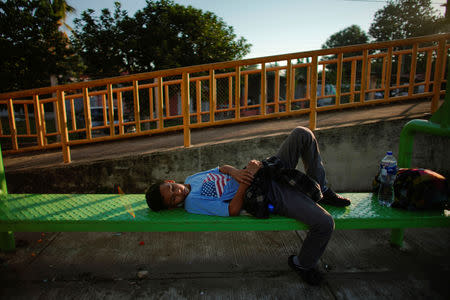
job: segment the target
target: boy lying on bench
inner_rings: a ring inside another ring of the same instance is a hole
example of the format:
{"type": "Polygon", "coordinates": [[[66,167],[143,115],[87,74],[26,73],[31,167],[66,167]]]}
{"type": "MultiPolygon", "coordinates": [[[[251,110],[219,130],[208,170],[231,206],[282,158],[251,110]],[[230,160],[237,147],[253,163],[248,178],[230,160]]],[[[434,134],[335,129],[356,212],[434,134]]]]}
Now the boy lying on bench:
{"type": "MultiPolygon", "coordinates": [[[[316,268],[317,263],[324,251],[334,229],[334,222],[332,216],[318,204],[327,204],[337,206],[350,206],[350,200],[338,195],[327,186],[325,171],[322,163],[318,146],[315,136],[309,129],[302,127],[296,127],[282,144],[274,158],[283,169],[291,170],[295,169],[301,156],[304,165],[307,181],[312,183],[304,186],[305,191],[302,190],[302,180],[298,181],[288,180],[287,184],[280,183],[280,178],[270,178],[264,182],[265,197],[274,208],[274,213],[295,219],[309,225],[309,231],[298,256],[292,254],[288,259],[288,264],[294,270],[309,284],[318,285],[322,280],[322,275],[316,268]],[[307,189],[316,186],[318,193],[312,193],[307,189]]],[[[235,216],[239,214],[243,206],[247,191],[251,186],[263,164],[256,160],[251,160],[245,169],[239,169],[226,165],[192,175],[187,178],[183,184],[169,180],[157,182],[149,187],[146,193],[146,198],[148,206],[155,211],[174,208],[184,204],[185,210],[191,213],[224,216],[235,216]]],[[[260,185],[262,180],[257,180],[260,185]]]]}

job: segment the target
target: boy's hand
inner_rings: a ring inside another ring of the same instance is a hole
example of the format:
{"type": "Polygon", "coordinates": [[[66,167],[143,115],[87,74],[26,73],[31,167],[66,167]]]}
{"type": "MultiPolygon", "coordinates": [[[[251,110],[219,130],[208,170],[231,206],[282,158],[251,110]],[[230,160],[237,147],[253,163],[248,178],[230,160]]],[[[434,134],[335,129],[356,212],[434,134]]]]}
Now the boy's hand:
{"type": "Polygon", "coordinates": [[[262,166],[262,162],[257,160],[252,160],[247,164],[246,169],[247,170],[253,174],[251,175],[255,175],[262,166]]]}
{"type": "Polygon", "coordinates": [[[245,184],[249,185],[252,183],[253,179],[253,173],[247,169],[234,169],[231,173],[230,175],[240,184],[245,184]]]}

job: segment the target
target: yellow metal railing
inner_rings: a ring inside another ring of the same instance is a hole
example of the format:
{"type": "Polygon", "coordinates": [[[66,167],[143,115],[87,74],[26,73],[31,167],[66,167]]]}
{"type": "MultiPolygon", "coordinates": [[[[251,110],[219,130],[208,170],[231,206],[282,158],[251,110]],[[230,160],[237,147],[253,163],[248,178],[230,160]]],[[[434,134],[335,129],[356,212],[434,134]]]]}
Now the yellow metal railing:
{"type": "Polygon", "coordinates": [[[71,162],[70,147],[75,145],[183,130],[185,147],[191,146],[190,129],[301,114],[310,114],[310,129],[316,129],[317,112],[419,98],[431,99],[431,112],[437,111],[439,98],[445,93],[445,67],[450,46],[447,42],[450,34],[440,34],[417,38],[304,52],[172,69],[29,90],[0,94],[0,137],[5,154],[61,147],[65,163],[71,162]]]}

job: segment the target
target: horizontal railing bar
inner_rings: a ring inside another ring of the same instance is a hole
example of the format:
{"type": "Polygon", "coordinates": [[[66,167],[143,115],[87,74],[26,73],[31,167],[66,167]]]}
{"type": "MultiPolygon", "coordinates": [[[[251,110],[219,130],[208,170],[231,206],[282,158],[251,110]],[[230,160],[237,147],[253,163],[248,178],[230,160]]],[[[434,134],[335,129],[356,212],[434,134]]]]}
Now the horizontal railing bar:
{"type": "Polygon", "coordinates": [[[81,129],[69,130],[68,131],[69,133],[73,133],[86,132],[86,128],[79,128],[81,129]]]}
{"type": "MultiPolygon", "coordinates": [[[[346,108],[357,107],[370,106],[368,105],[387,103],[405,100],[408,99],[413,99],[433,96],[433,92],[428,92],[430,93],[419,94],[411,96],[405,95],[407,96],[390,97],[392,98],[386,99],[375,99],[367,100],[363,103],[358,102],[350,103],[345,103],[340,105],[340,108],[346,108]]],[[[336,105],[329,105],[331,106],[327,106],[317,107],[316,110],[319,111],[327,111],[336,109],[336,105]]]]}
{"type": "Polygon", "coordinates": [[[50,98],[48,99],[43,99],[41,100],[40,98],[39,103],[42,104],[51,103],[55,102],[56,104],[57,99],[55,98],[50,98]]]}
{"type": "Polygon", "coordinates": [[[73,140],[68,142],[70,146],[80,145],[92,142],[96,142],[109,141],[122,139],[132,137],[145,136],[151,134],[156,134],[169,132],[174,131],[180,130],[184,127],[181,125],[176,125],[178,126],[169,127],[162,129],[157,129],[145,131],[141,131],[140,133],[129,133],[123,136],[116,136],[112,137],[110,136],[98,137],[94,138],[90,141],[82,140],[73,140]]]}
{"type": "Polygon", "coordinates": [[[46,144],[48,145],[40,146],[33,146],[25,148],[20,148],[17,150],[5,150],[5,152],[2,148],[2,153],[7,154],[17,154],[30,152],[44,150],[50,149],[61,148],[61,144],[59,141],[58,143],[46,144]]]}
{"type": "Polygon", "coordinates": [[[49,133],[45,133],[44,136],[46,137],[57,136],[61,134],[58,132],[53,132],[49,133]]]}
{"type": "MultiPolygon", "coordinates": [[[[17,134],[18,139],[19,137],[24,138],[37,138],[37,134],[17,134]]],[[[11,137],[11,135],[8,136],[11,137]]]]}
{"type": "Polygon", "coordinates": [[[77,94],[73,94],[67,95],[66,93],[65,98],[67,100],[75,99],[79,99],[83,100],[83,94],[81,93],[77,94]]]}
{"type": "MultiPolygon", "coordinates": [[[[19,105],[28,104],[26,105],[32,104],[30,105],[34,104],[34,101],[32,100],[13,100],[13,104],[15,105],[19,105]]],[[[7,105],[8,101],[9,100],[0,100],[0,104],[7,105]]]]}
{"type": "MultiPolygon", "coordinates": [[[[213,123],[216,125],[225,125],[229,124],[240,123],[255,120],[268,119],[277,118],[285,116],[291,116],[309,113],[310,109],[305,109],[307,110],[301,111],[281,112],[268,114],[263,117],[262,119],[262,115],[241,117],[240,119],[231,119],[216,121],[213,123]]],[[[203,124],[193,124],[189,127],[193,128],[197,128],[208,127],[203,124]]]]}
{"type": "MultiPolygon", "coordinates": [[[[343,62],[350,62],[356,60],[362,60],[364,56],[360,55],[355,55],[357,56],[345,57],[343,58],[343,62]]],[[[406,50],[401,50],[393,51],[393,55],[397,55],[412,54],[412,49],[404,49],[406,50]]],[[[386,57],[387,56],[387,52],[383,52],[381,53],[369,54],[368,57],[369,59],[386,57]]],[[[418,48],[418,52],[424,52],[437,49],[437,46],[428,46],[430,47],[418,48]]],[[[328,59],[319,61],[319,64],[324,63],[326,64],[337,63],[338,59],[336,58],[334,59],[328,59]]],[[[449,48],[450,44],[446,47],[449,48]]]]}

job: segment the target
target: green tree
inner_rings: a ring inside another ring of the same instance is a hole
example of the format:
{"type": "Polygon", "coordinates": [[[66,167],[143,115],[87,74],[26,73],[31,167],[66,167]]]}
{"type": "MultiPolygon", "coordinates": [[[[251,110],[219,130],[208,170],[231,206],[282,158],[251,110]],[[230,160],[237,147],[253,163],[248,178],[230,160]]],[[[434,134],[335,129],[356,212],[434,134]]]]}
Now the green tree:
{"type": "Polygon", "coordinates": [[[58,25],[60,26],[64,26],[72,32],[72,28],[66,23],[67,14],[73,13],[75,12],[75,8],[69,5],[67,1],[63,0],[41,0],[41,7],[46,8],[44,9],[48,11],[56,17],[58,18],[58,25]]]}
{"type": "Polygon", "coordinates": [[[207,12],[188,6],[180,5],[168,0],[147,1],[147,5],[141,10],[137,11],[134,17],[129,17],[126,12],[121,9],[120,4],[116,3],[115,13],[111,14],[108,9],[103,9],[100,17],[93,17],[94,11],[90,10],[83,12],[81,19],[76,20],[74,41],[88,69],[88,75],[92,77],[101,77],[117,75],[123,72],[134,73],[229,60],[240,59],[249,52],[250,46],[243,37],[237,38],[231,26],[227,26],[224,21],[211,12],[207,12]]]}
{"type": "MultiPolygon", "coordinates": [[[[448,31],[448,19],[441,16],[433,8],[431,4],[431,0],[397,0],[390,1],[381,9],[376,12],[372,23],[369,29],[369,34],[377,41],[383,41],[408,38],[448,31]]],[[[425,73],[425,63],[426,57],[424,53],[418,53],[417,62],[416,73],[425,73]]],[[[410,66],[411,60],[410,56],[402,56],[402,74],[408,74],[410,66]]],[[[392,69],[396,70],[398,63],[398,57],[394,57],[392,63],[392,69]]],[[[381,69],[381,61],[376,64],[375,68],[381,69]]],[[[392,76],[391,80],[395,80],[392,76]]],[[[395,48],[400,49],[401,47],[395,48]]]]}
{"type": "Polygon", "coordinates": [[[433,8],[431,4],[431,0],[398,0],[394,1],[388,1],[387,5],[376,12],[372,23],[369,29],[369,34],[377,41],[385,41],[389,40],[402,39],[436,33],[442,29],[440,18],[437,13],[433,8]]]}
{"type": "MultiPolygon", "coordinates": [[[[348,27],[331,35],[327,40],[322,46],[323,49],[333,48],[366,43],[370,40],[368,36],[358,25],[352,25],[348,27]]],[[[328,64],[326,67],[326,72],[327,82],[332,83],[336,82],[337,74],[337,64],[328,64]]],[[[349,81],[351,74],[351,63],[343,63],[343,79],[349,81]]],[[[361,52],[357,53],[353,52],[344,53],[344,57],[349,57],[362,54],[361,52]]],[[[326,58],[327,59],[336,59],[337,57],[335,54],[326,58]]]]}
{"type": "Polygon", "coordinates": [[[132,61],[132,57],[134,53],[131,49],[136,43],[136,37],[133,31],[133,27],[128,24],[133,22],[128,16],[126,11],[122,10],[120,3],[116,2],[113,14],[107,9],[103,9],[98,17],[94,15],[95,11],[91,9],[82,12],[80,19],[75,19],[75,29],[73,33],[72,43],[79,54],[81,56],[86,67],[85,74],[91,78],[99,78],[115,76],[119,75],[124,72],[131,72],[135,71],[135,67],[132,61]]]}
{"type": "Polygon", "coordinates": [[[357,25],[352,25],[340,31],[335,33],[328,38],[326,42],[322,46],[322,48],[325,49],[345,46],[352,45],[368,43],[369,39],[368,35],[357,25]]]}
{"type": "Polygon", "coordinates": [[[0,2],[0,51],[2,55],[0,63],[0,88],[2,92],[46,86],[50,86],[50,76],[56,74],[60,82],[66,82],[80,70],[80,62],[70,46],[70,41],[59,29],[59,17],[55,15],[43,1],[35,0],[8,0],[0,2]]]}

